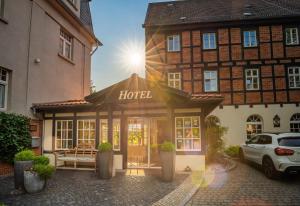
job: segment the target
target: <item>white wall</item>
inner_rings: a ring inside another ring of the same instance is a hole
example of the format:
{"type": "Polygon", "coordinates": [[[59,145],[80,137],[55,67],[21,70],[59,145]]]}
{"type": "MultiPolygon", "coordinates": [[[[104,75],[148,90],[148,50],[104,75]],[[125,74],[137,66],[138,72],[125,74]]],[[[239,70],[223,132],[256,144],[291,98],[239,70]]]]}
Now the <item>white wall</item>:
{"type": "Polygon", "coordinates": [[[216,109],[209,115],[214,115],[219,118],[222,126],[228,127],[228,131],[226,135],[225,134],[225,139],[226,145],[238,145],[245,142],[246,138],[246,122],[247,118],[251,115],[257,114],[263,118],[263,132],[286,132],[290,131],[289,121],[292,115],[300,112],[300,107],[298,107],[294,104],[285,104],[281,108],[279,104],[270,105],[270,103],[267,108],[263,105],[255,105],[251,108],[247,105],[243,105],[236,108],[233,106],[224,106],[223,109],[216,109]],[[276,114],[280,117],[280,121],[281,125],[279,128],[273,128],[273,119],[276,114]]]}

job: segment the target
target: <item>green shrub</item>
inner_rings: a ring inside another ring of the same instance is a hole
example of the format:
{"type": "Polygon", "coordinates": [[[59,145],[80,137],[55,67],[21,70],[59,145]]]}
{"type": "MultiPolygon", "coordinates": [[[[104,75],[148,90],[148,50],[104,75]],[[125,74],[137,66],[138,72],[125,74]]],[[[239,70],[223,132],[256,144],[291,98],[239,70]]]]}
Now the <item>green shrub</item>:
{"type": "Polygon", "coordinates": [[[48,165],[49,163],[50,162],[48,157],[44,156],[37,156],[35,157],[34,158],[34,164],[37,164],[48,165]]]}
{"type": "Polygon", "coordinates": [[[160,143],[160,151],[168,152],[172,152],[175,151],[175,146],[172,142],[168,141],[164,141],[161,145],[160,143]]]}
{"type": "Polygon", "coordinates": [[[35,155],[33,151],[29,150],[25,150],[23,151],[22,151],[16,154],[14,160],[17,161],[28,161],[33,160],[35,159],[35,155]]]}
{"type": "Polygon", "coordinates": [[[101,143],[98,147],[99,152],[107,152],[112,151],[112,144],[107,142],[105,143],[101,143]]]}
{"type": "Polygon", "coordinates": [[[226,154],[231,157],[237,157],[239,156],[239,152],[240,146],[230,146],[224,150],[225,154],[226,154]]]}
{"type": "Polygon", "coordinates": [[[49,179],[52,175],[54,173],[55,169],[54,167],[50,165],[36,164],[33,167],[33,171],[37,173],[42,179],[49,179]]]}
{"type": "Polygon", "coordinates": [[[31,137],[29,129],[29,125],[30,119],[24,116],[20,115],[1,112],[0,113],[0,146],[1,144],[0,151],[0,161],[6,162],[9,163],[13,163],[14,158],[15,154],[25,149],[29,149],[31,146],[31,137]]]}

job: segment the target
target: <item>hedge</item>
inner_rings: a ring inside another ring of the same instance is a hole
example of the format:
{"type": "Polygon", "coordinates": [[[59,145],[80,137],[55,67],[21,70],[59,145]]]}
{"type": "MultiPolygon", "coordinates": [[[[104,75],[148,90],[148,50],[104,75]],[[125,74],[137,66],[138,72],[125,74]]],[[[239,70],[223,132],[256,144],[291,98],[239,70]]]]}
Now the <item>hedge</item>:
{"type": "Polygon", "coordinates": [[[13,163],[14,155],[20,151],[31,148],[31,135],[29,129],[30,120],[29,118],[22,115],[17,114],[0,112],[0,146],[1,144],[0,151],[0,161],[1,161],[9,163],[13,163]]]}

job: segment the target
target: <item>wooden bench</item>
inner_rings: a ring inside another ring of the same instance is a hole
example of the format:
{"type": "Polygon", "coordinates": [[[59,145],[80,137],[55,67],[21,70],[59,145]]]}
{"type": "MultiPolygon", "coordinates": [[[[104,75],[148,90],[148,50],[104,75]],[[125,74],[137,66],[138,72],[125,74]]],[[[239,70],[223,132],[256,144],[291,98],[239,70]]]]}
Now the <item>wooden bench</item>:
{"type": "Polygon", "coordinates": [[[83,145],[85,146],[80,146],[76,147],[73,149],[69,150],[57,151],[53,154],[55,154],[55,167],[58,169],[68,169],[87,170],[96,170],[96,159],[97,151],[99,151],[95,149],[91,146],[89,146],[83,145]],[[82,168],[78,167],[78,163],[85,163],[89,164],[89,163],[93,165],[93,168],[82,168]],[[69,162],[73,163],[73,167],[67,167],[65,163],[69,162]],[[58,162],[64,162],[64,167],[58,166],[58,162]]]}

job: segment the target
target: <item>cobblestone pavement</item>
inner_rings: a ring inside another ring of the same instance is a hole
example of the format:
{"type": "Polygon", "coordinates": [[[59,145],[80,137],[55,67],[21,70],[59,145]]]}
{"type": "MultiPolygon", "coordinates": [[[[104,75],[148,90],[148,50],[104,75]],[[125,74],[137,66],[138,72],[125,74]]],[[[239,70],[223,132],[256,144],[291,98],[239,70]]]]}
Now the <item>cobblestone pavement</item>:
{"type": "Polygon", "coordinates": [[[214,174],[213,172],[209,173],[206,172],[205,179],[205,184],[200,186],[200,188],[187,205],[189,206],[200,205],[208,206],[212,205],[217,206],[221,205],[228,206],[242,206],[246,205],[261,206],[300,206],[300,176],[284,176],[278,180],[271,180],[267,179],[257,166],[241,164],[239,162],[235,170],[225,173],[214,174]]]}
{"type": "Polygon", "coordinates": [[[181,184],[188,175],[184,174],[177,174],[174,181],[171,183],[165,183],[159,180],[158,176],[149,175],[141,176],[129,176],[124,173],[117,173],[116,177],[110,180],[101,180],[97,179],[94,172],[72,171],[57,171],[53,178],[49,180],[46,190],[37,194],[26,194],[12,195],[10,192],[14,190],[13,177],[0,178],[0,203],[2,202],[8,205],[86,205],[99,205],[103,206],[110,205],[128,205],[132,206],[145,205],[150,205],[162,198],[181,184]]]}

